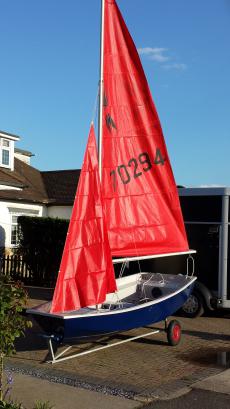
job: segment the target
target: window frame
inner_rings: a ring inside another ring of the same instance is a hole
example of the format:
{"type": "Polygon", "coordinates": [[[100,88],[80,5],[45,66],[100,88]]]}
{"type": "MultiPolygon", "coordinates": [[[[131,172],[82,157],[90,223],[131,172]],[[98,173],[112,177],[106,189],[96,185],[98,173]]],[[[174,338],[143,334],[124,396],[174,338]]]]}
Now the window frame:
{"type": "Polygon", "coordinates": [[[14,211],[10,211],[10,247],[13,248],[17,248],[19,244],[18,241],[17,237],[18,233],[18,222],[13,222],[13,217],[15,217],[18,219],[19,216],[25,216],[38,217],[40,216],[39,211],[40,210],[34,209],[20,209],[16,210],[16,208],[14,211]],[[16,226],[15,233],[15,243],[12,243],[12,238],[14,233],[13,231],[13,227],[16,226]]]}
{"type": "Polygon", "coordinates": [[[6,168],[11,168],[12,162],[12,141],[6,138],[2,137],[0,137],[0,166],[6,168]],[[3,156],[4,152],[8,152],[9,156],[9,159],[8,164],[4,164],[3,161],[3,156]],[[4,143],[5,141],[7,144],[6,146],[4,143]]]}

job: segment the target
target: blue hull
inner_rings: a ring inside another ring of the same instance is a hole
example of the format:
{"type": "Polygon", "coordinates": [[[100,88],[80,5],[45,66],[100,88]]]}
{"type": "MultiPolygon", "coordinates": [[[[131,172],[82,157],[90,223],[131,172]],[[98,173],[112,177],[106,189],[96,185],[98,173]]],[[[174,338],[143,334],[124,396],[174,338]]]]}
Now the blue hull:
{"type": "Polygon", "coordinates": [[[78,317],[70,317],[66,319],[52,315],[47,316],[41,315],[33,315],[33,317],[38,323],[47,335],[54,335],[58,341],[66,342],[72,340],[85,340],[122,331],[125,331],[162,321],[175,312],[185,303],[191,293],[193,286],[193,282],[191,285],[179,293],[169,298],[163,300],[159,300],[159,302],[146,305],[142,304],[137,309],[128,308],[125,310],[120,310],[115,313],[111,314],[110,313],[78,317]]]}

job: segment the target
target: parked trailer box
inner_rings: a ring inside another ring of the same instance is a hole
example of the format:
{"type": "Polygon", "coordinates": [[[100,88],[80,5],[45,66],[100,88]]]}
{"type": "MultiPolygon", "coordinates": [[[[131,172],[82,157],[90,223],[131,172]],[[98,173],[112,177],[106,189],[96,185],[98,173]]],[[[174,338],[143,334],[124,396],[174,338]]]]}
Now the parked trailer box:
{"type": "Polygon", "coordinates": [[[179,188],[179,195],[187,233],[190,248],[196,249],[198,254],[194,255],[195,263],[195,274],[198,278],[191,298],[183,307],[184,314],[192,316],[201,315],[203,308],[213,309],[218,308],[230,308],[230,267],[228,262],[229,254],[229,215],[230,211],[229,206],[230,187],[208,187],[206,188],[179,188]]]}
{"type": "Polygon", "coordinates": [[[230,267],[228,262],[229,250],[229,215],[230,211],[229,206],[230,187],[209,187],[207,188],[179,188],[178,190],[189,243],[189,248],[198,251],[190,256],[177,256],[146,260],[138,263],[130,263],[128,273],[134,273],[139,267],[141,271],[153,271],[159,273],[168,273],[172,274],[179,273],[185,274],[187,270],[190,275],[193,269],[193,259],[195,267],[194,275],[197,277],[192,295],[182,308],[182,311],[185,316],[194,317],[202,314],[205,309],[213,310],[217,308],[230,308],[230,267]]]}
{"type": "MultiPolygon", "coordinates": [[[[159,258],[129,263],[123,274],[131,274],[139,271],[153,271],[157,273],[182,274],[188,273],[192,275],[193,269],[193,259],[195,268],[194,274],[197,278],[192,295],[181,310],[184,315],[190,317],[194,317],[202,314],[205,309],[213,310],[219,308],[230,308],[230,264],[228,263],[229,253],[229,241],[230,233],[228,235],[230,214],[229,202],[230,192],[230,187],[209,187],[205,188],[178,188],[181,205],[190,249],[196,250],[196,254],[190,256],[184,255],[159,258]]],[[[116,272],[118,277],[119,271],[116,272]]]]}

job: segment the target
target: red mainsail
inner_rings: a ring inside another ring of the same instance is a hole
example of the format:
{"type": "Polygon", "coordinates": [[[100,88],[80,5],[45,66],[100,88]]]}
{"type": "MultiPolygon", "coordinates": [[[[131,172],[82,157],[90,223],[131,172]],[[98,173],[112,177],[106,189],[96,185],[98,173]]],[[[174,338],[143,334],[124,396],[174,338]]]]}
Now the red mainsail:
{"type": "Polygon", "coordinates": [[[56,286],[52,303],[51,313],[76,310],[82,307],[101,303],[105,300],[106,294],[116,290],[116,285],[111,253],[108,240],[107,230],[105,225],[98,168],[98,162],[95,135],[93,126],[91,126],[86,150],[70,222],[56,286]]]}
{"type": "Polygon", "coordinates": [[[102,142],[103,149],[102,158],[102,184],[109,240],[113,256],[137,256],[187,251],[188,246],[177,190],[166,147],[160,123],[140,60],[138,53],[115,1],[116,0],[105,0],[104,53],[103,135],[102,142]]]}

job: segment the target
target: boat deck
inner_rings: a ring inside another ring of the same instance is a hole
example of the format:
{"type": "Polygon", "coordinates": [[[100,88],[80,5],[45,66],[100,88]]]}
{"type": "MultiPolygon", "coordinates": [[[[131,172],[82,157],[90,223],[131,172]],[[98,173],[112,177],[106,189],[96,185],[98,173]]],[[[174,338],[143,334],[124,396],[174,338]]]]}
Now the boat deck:
{"type": "MultiPolygon", "coordinates": [[[[192,278],[184,275],[176,275],[152,273],[139,273],[132,276],[128,276],[123,278],[117,279],[118,292],[112,294],[108,294],[105,302],[99,305],[84,307],[77,310],[63,313],[53,314],[52,315],[57,317],[66,318],[104,314],[122,310],[126,310],[132,308],[138,308],[142,303],[147,305],[150,303],[154,304],[164,299],[169,297],[183,287],[185,287],[190,284],[192,278]]],[[[28,313],[50,315],[51,302],[48,302],[36,307],[31,310],[27,310],[28,313]]]]}

